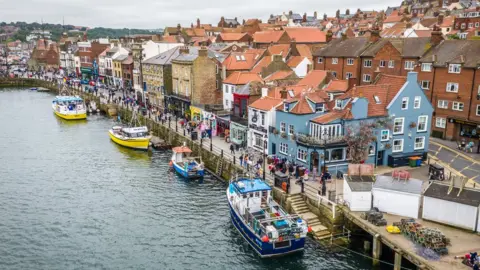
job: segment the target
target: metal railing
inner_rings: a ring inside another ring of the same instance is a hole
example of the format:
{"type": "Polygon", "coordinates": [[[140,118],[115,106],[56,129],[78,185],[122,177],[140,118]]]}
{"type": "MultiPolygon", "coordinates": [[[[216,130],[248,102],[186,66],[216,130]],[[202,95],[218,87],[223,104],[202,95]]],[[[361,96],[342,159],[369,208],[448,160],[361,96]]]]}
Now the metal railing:
{"type": "Polygon", "coordinates": [[[306,182],[304,184],[304,194],[311,200],[316,204],[317,208],[319,208],[321,204],[322,205],[326,206],[328,208],[332,211],[332,218],[335,219],[336,215],[336,211],[337,203],[328,199],[326,196],[322,196],[322,191],[313,185],[313,184],[306,182]]]}

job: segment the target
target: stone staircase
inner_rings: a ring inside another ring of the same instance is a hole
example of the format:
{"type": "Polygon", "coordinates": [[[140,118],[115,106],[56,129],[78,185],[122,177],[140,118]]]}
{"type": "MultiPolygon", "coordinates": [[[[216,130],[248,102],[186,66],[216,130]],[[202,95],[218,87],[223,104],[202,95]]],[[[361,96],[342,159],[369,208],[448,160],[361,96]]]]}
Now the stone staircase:
{"type": "Polygon", "coordinates": [[[301,194],[293,194],[287,199],[291,202],[291,206],[294,213],[298,215],[303,219],[307,221],[308,226],[310,226],[312,230],[313,237],[317,240],[321,240],[326,238],[330,238],[331,234],[327,228],[323,226],[317,216],[309,210],[309,209],[301,194]]]}

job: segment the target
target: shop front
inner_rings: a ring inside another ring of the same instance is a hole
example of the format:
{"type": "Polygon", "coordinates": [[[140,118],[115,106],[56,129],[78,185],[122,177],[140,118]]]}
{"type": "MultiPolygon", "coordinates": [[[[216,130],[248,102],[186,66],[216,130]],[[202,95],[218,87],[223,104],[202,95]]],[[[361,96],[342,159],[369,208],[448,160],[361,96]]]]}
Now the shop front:
{"type": "Polygon", "coordinates": [[[170,95],[165,97],[165,99],[168,106],[166,107],[168,111],[176,116],[181,118],[185,117],[185,113],[190,110],[190,100],[182,98],[178,96],[174,95],[170,95]]]}
{"type": "Polygon", "coordinates": [[[191,120],[194,121],[199,121],[203,120],[202,115],[202,109],[191,105],[190,108],[191,120]]]}
{"type": "Polygon", "coordinates": [[[467,143],[473,142],[476,146],[477,153],[480,153],[480,123],[478,123],[452,118],[448,118],[448,125],[452,125],[449,127],[447,127],[447,131],[452,130],[453,134],[452,135],[453,140],[458,141],[464,141],[467,143]]]}
{"type": "Polygon", "coordinates": [[[218,136],[226,138],[230,133],[230,116],[228,115],[224,116],[217,116],[217,132],[218,136]]]}
{"type": "Polygon", "coordinates": [[[241,118],[233,116],[231,116],[230,127],[230,142],[234,145],[237,150],[240,148],[245,148],[247,147],[248,125],[248,120],[241,118]]]}
{"type": "Polygon", "coordinates": [[[82,67],[80,68],[81,74],[81,79],[86,80],[91,80],[93,75],[93,68],[87,67],[82,67]]]}
{"type": "Polygon", "coordinates": [[[210,112],[202,111],[202,118],[205,125],[209,127],[211,134],[208,134],[212,136],[217,136],[217,122],[216,115],[210,112]]]}

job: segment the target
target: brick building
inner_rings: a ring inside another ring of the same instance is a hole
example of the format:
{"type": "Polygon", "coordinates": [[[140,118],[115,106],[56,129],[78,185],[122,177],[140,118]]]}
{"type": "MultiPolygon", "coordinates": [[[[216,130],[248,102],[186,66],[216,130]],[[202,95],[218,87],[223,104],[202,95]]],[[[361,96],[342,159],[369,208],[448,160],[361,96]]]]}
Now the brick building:
{"type": "Polygon", "coordinates": [[[480,124],[480,88],[479,55],[473,52],[480,52],[480,41],[470,40],[445,40],[427,53],[420,59],[421,67],[419,80],[421,80],[421,84],[428,80],[430,85],[428,90],[424,89],[432,104],[435,108],[432,131],[433,136],[447,139],[458,140],[474,141],[475,145],[479,144],[480,124]]]}
{"type": "Polygon", "coordinates": [[[126,59],[121,62],[122,68],[121,66],[122,74],[122,78],[124,85],[125,88],[129,89],[133,87],[133,58],[131,54],[126,58],[126,59]]]}
{"type": "Polygon", "coordinates": [[[254,48],[266,48],[271,45],[274,44],[289,44],[291,41],[291,39],[287,33],[288,32],[282,31],[259,31],[261,32],[256,32],[253,36],[253,44],[254,48]]]}

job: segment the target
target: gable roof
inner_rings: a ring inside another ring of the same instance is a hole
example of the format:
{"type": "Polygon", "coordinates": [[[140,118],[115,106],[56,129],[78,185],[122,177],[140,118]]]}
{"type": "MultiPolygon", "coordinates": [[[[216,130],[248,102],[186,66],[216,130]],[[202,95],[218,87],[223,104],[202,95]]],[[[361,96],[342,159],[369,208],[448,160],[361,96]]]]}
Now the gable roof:
{"type": "Polygon", "coordinates": [[[249,34],[247,33],[220,33],[219,35],[222,40],[225,41],[238,41],[242,39],[243,38],[249,34]]]}
{"type": "Polygon", "coordinates": [[[225,84],[240,85],[244,85],[252,81],[262,81],[262,80],[258,74],[250,72],[238,72],[238,71],[233,73],[229,76],[222,82],[225,84]]]}
{"type": "Polygon", "coordinates": [[[289,70],[280,70],[273,73],[265,78],[265,81],[271,81],[280,80],[284,79],[288,77],[294,73],[293,70],[287,71],[289,70]]]}
{"type": "Polygon", "coordinates": [[[296,46],[295,46],[300,56],[306,57],[310,60],[312,60],[313,59],[312,52],[309,46],[305,44],[296,44],[296,46]]]}
{"type": "Polygon", "coordinates": [[[332,40],[326,47],[321,48],[317,50],[313,54],[314,56],[331,57],[356,57],[360,56],[365,49],[370,45],[368,38],[362,37],[357,38],[337,39],[332,40]]]}
{"type": "Polygon", "coordinates": [[[251,108],[258,109],[264,111],[268,111],[278,106],[282,103],[282,100],[278,98],[274,98],[267,96],[265,96],[255,101],[251,104],[250,105],[251,108]]]}
{"type": "Polygon", "coordinates": [[[225,66],[227,70],[248,70],[252,69],[259,59],[260,55],[259,55],[255,53],[247,53],[243,52],[245,53],[232,53],[223,61],[222,65],[225,66]]]}
{"type": "Polygon", "coordinates": [[[425,37],[423,38],[400,38],[382,39],[368,47],[361,55],[369,57],[374,57],[378,51],[380,51],[387,43],[391,43],[399,52],[403,57],[421,57],[431,47],[430,42],[430,38],[425,37]]]}
{"type": "Polygon", "coordinates": [[[251,71],[256,73],[260,73],[261,72],[263,67],[267,67],[272,61],[272,57],[270,56],[264,56],[261,60],[257,62],[257,64],[253,67],[251,71]]]}
{"type": "Polygon", "coordinates": [[[302,79],[296,84],[299,85],[305,85],[309,86],[313,88],[316,88],[326,79],[328,72],[323,70],[312,70],[302,79]]]}
{"type": "Polygon", "coordinates": [[[173,59],[179,55],[180,47],[180,46],[173,48],[143,61],[142,64],[148,64],[163,65],[167,65],[171,64],[172,59],[173,59]]]}
{"type": "Polygon", "coordinates": [[[348,90],[348,80],[331,80],[325,88],[322,89],[326,92],[344,92],[348,90]]]}
{"type": "Polygon", "coordinates": [[[343,119],[347,114],[350,114],[350,109],[347,109],[343,110],[333,110],[315,118],[310,121],[312,122],[320,124],[327,124],[339,119],[343,119]]]}
{"type": "Polygon", "coordinates": [[[286,31],[257,31],[259,32],[255,32],[253,36],[253,39],[255,43],[277,43],[285,32],[286,31]]]}
{"type": "Polygon", "coordinates": [[[283,56],[281,57],[285,59],[290,51],[290,45],[288,44],[274,44],[276,45],[269,46],[267,50],[271,55],[278,54],[283,56]]]}
{"type": "Polygon", "coordinates": [[[296,68],[305,58],[306,60],[306,57],[298,56],[293,56],[289,58],[287,62],[287,65],[292,68],[296,68]]]}
{"type": "Polygon", "coordinates": [[[326,42],[326,33],[320,30],[319,28],[315,27],[295,27],[293,28],[285,28],[285,30],[290,38],[290,39],[294,39],[298,43],[322,43],[326,42]]]}
{"type": "Polygon", "coordinates": [[[480,41],[476,40],[444,40],[438,45],[426,53],[420,60],[420,62],[426,62],[433,63],[437,67],[444,67],[448,64],[461,64],[465,67],[470,68],[477,68],[480,63],[480,54],[477,52],[480,52],[480,41]]]}

